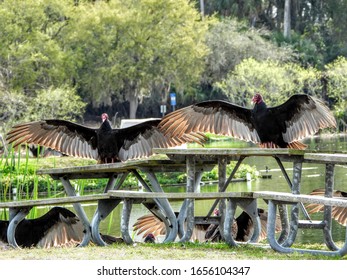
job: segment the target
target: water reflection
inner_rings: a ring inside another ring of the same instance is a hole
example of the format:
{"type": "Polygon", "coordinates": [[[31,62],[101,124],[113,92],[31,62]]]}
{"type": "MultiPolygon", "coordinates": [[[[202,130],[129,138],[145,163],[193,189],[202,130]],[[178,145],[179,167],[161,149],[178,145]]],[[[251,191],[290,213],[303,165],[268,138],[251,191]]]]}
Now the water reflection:
{"type": "MultiPolygon", "coordinates": [[[[259,190],[280,191],[290,191],[289,187],[276,162],[272,157],[248,157],[243,162],[254,166],[263,173],[267,172],[273,177],[270,179],[261,179],[245,182],[232,182],[228,187],[227,191],[255,191],[259,190]]],[[[303,169],[301,185],[301,193],[308,193],[317,188],[324,188],[325,172],[324,165],[316,164],[304,164],[303,169]]],[[[305,142],[311,150],[330,151],[347,152],[347,147],[346,134],[332,137],[313,137],[306,140],[305,142]]],[[[100,223],[100,230],[102,233],[109,234],[116,236],[120,236],[120,218],[123,205],[119,205],[106,220],[100,223]]],[[[300,229],[297,237],[296,242],[307,243],[323,242],[323,234],[316,230],[300,229]]],[[[347,171],[346,166],[336,166],[335,173],[335,189],[344,190],[344,181],[347,177],[347,171]]],[[[196,215],[206,215],[211,208],[213,201],[196,201],[195,206],[196,215]]],[[[138,217],[149,212],[143,205],[134,205],[131,216],[130,225],[134,224],[138,217]]],[[[335,241],[340,241],[344,240],[345,234],[345,228],[333,221],[333,237],[335,241]]],[[[232,143],[235,148],[235,143],[240,147],[245,147],[250,146],[244,142],[234,141],[224,141],[213,143],[213,147],[230,147],[232,143]]],[[[92,218],[96,208],[96,203],[92,204],[84,204],[84,208],[88,217],[92,218]]],[[[201,192],[214,192],[218,190],[217,185],[211,184],[205,184],[201,186],[201,192]]],[[[176,187],[164,186],[165,192],[185,192],[185,186],[174,186],[176,187]]],[[[284,166],[290,178],[292,177],[292,163],[284,163],[284,166]]],[[[182,202],[176,202],[172,203],[173,211],[178,211],[181,206],[182,202]]],[[[35,208],[39,216],[47,212],[47,208],[35,208]]],[[[310,215],[312,219],[320,219],[323,214],[310,215]]],[[[265,202],[259,200],[259,207],[267,208],[265,202]]],[[[67,207],[73,210],[72,207],[66,206],[67,207]]]]}

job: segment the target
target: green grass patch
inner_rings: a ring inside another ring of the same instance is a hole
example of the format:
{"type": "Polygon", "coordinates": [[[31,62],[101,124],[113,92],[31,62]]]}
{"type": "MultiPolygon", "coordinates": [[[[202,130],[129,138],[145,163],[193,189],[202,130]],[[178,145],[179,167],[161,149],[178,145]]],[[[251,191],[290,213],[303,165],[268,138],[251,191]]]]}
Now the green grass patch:
{"type": "MultiPolygon", "coordinates": [[[[286,254],[276,252],[267,246],[260,247],[252,245],[241,245],[237,247],[231,247],[223,243],[178,243],[156,244],[136,243],[131,245],[121,244],[116,244],[104,247],[90,245],[82,248],[57,248],[45,249],[37,248],[20,250],[16,249],[1,250],[0,259],[33,260],[65,259],[78,260],[110,260],[114,259],[125,260],[151,260],[155,259],[164,260],[265,260],[337,260],[346,259],[347,257],[336,257],[298,253],[286,254]]],[[[294,245],[302,249],[314,249],[327,250],[325,245],[319,244],[313,244],[311,245],[294,245]]]]}

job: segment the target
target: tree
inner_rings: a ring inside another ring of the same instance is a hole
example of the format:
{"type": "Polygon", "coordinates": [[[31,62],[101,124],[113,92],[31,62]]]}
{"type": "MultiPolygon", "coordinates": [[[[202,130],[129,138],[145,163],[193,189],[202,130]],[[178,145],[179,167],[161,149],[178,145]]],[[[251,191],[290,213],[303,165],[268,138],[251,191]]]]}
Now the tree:
{"type": "Polygon", "coordinates": [[[67,7],[65,1],[55,0],[40,1],[32,0],[3,0],[0,5],[0,28],[1,32],[0,41],[0,71],[5,85],[10,89],[19,90],[23,90],[30,95],[34,95],[35,90],[49,87],[53,85],[59,85],[65,82],[69,77],[72,64],[67,55],[56,40],[60,32],[66,25],[67,21],[64,13],[67,7]]]}
{"type": "Polygon", "coordinates": [[[207,66],[203,78],[203,82],[212,84],[225,78],[227,74],[234,70],[236,66],[242,62],[245,59],[252,57],[255,59],[260,61],[269,59],[277,61],[290,61],[294,59],[293,52],[288,48],[284,47],[280,48],[265,38],[269,37],[269,32],[264,29],[249,28],[244,22],[239,22],[234,19],[224,19],[214,25],[210,30],[207,36],[207,44],[211,50],[207,58],[207,66]]]}
{"type": "Polygon", "coordinates": [[[153,86],[161,88],[164,101],[173,83],[176,89],[181,90],[197,81],[204,65],[204,58],[207,52],[204,40],[208,27],[209,20],[201,21],[198,11],[186,0],[138,0],[126,1],[114,0],[106,2],[101,1],[91,4],[80,4],[73,15],[67,36],[68,45],[71,52],[80,63],[76,80],[83,96],[96,105],[103,103],[110,103],[114,98],[128,100],[130,104],[130,118],[135,118],[137,107],[143,96],[149,96],[153,86]]]}
{"type": "Polygon", "coordinates": [[[268,105],[277,105],[285,101],[290,95],[303,93],[321,96],[321,72],[314,68],[303,68],[296,64],[292,63],[284,63],[269,60],[265,61],[257,61],[253,58],[249,58],[236,66],[235,70],[230,73],[227,78],[217,85],[229,98],[232,102],[246,106],[250,106],[250,100],[254,93],[258,92],[262,94],[268,105]]]}
{"type": "Polygon", "coordinates": [[[284,29],[283,33],[285,38],[288,39],[290,39],[291,35],[290,36],[291,30],[291,0],[285,0],[284,13],[284,29]]]}
{"type": "Polygon", "coordinates": [[[76,90],[67,86],[63,86],[59,88],[53,88],[53,87],[43,90],[38,91],[37,95],[30,103],[30,113],[26,118],[30,120],[45,119],[63,119],[73,121],[81,121],[84,111],[86,105],[76,93],[76,90]]]}

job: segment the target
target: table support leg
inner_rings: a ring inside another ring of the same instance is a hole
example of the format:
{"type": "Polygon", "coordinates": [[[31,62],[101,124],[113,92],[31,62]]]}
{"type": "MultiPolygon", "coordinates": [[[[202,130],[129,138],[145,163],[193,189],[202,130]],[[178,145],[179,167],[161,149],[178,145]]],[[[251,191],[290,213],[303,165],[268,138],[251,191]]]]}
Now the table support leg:
{"type": "MultiPolygon", "coordinates": [[[[324,225],[323,231],[324,239],[326,244],[329,249],[334,251],[339,249],[334,242],[332,236],[331,227],[332,229],[332,206],[324,206],[324,217],[323,215],[324,223],[325,227],[324,225]]],[[[325,196],[329,197],[333,197],[334,183],[334,169],[335,165],[331,163],[327,163],[329,164],[326,164],[325,185],[325,196]]]]}
{"type": "MultiPolygon", "coordinates": [[[[221,192],[225,192],[225,191],[230,183],[232,179],[235,175],[242,162],[246,157],[241,155],[233,170],[226,181],[224,183],[223,187],[222,187],[218,190],[221,192]]],[[[212,206],[210,210],[207,215],[207,217],[210,217],[219,202],[219,199],[217,199],[212,206]]]]}
{"type": "MultiPolygon", "coordinates": [[[[178,234],[179,238],[182,238],[184,236],[185,232],[185,220],[186,222],[188,204],[189,200],[187,199],[185,199],[180,209],[179,214],[177,218],[178,226],[178,234]]],[[[195,175],[195,181],[194,192],[199,192],[200,183],[202,178],[203,172],[196,172],[195,175]]]]}
{"type": "MultiPolygon", "coordinates": [[[[186,223],[186,229],[183,235],[179,241],[180,242],[187,242],[191,239],[193,232],[195,219],[194,214],[194,199],[186,199],[183,205],[184,205],[186,209],[181,208],[179,218],[178,220],[180,224],[180,228],[184,228],[184,220],[186,223]],[[184,219],[183,220],[184,215],[184,213],[186,218],[184,219]]],[[[187,185],[186,189],[187,193],[190,192],[194,192],[196,185],[195,159],[194,156],[187,156],[186,162],[187,166],[187,185]]]]}
{"type": "MultiPolygon", "coordinates": [[[[299,217],[299,209],[300,205],[303,209],[305,207],[300,203],[298,203],[291,206],[291,216],[290,227],[288,237],[282,244],[285,247],[290,247],[294,242],[295,241],[298,229],[299,217]]],[[[295,194],[300,194],[300,187],[302,168],[302,161],[294,161],[293,166],[293,176],[292,193],[295,194]]]]}
{"type": "Polygon", "coordinates": [[[17,243],[15,237],[15,235],[16,229],[18,225],[28,214],[31,208],[32,207],[27,207],[29,208],[23,208],[17,209],[19,208],[11,209],[10,207],[10,217],[11,217],[7,231],[7,239],[10,246],[14,248],[20,248],[17,243]]]}
{"type": "MultiPolygon", "coordinates": [[[[224,157],[218,159],[218,191],[220,192],[224,192],[225,190],[224,188],[226,180],[227,161],[228,160],[224,157]]],[[[221,233],[222,238],[224,239],[224,224],[225,218],[226,204],[225,199],[220,199],[219,203],[219,207],[218,207],[221,218],[220,220],[219,229],[221,233]]]]}
{"type": "Polygon", "coordinates": [[[133,200],[131,199],[124,199],[123,204],[123,208],[121,222],[121,229],[122,237],[125,243],[128,244],[132,244],[133,242],[133,241],[129,233],[129,224],[130,216],[132,208],[133,200]]]}
{"type": "Polygon", "coordinates": [[[261,228],[260,219],[258,213],[257,203],[256,199],[251,199],[229,198],[227,204],[224,225],[224,237],[227,244],[231,246],[236,246],[238,245],[234,239],[232,231],[232,226],[234,222],[234,219],[237,206],[239,206],[251,217],[254,227],[253,235],[248,242],[253,243],[257,242],[260,234],[261,228]]]}
{"type": "MultiPolygon", "coordinates": [[[[169,229],[166,230],[170,232],[169,233],[168,235],[163,242],[172,242],[176,239],[178,230],[178,228],[176,216],[168,200],[169,199],[157,199],[159,203],[164,211],[164,212],[171,224],[169,229]]],[[[148,179],[151,183],[151,185],[155,192],[164,192],[159,183],[154,173],[149,171],[145,173],[148,179]]]]}
{"type": "MultiPolygon", "coordinates": [[[[150,210],[153,214],[159,218],[164,222],[166,229],[166,236],[164,240],[165,241],[169,240],[173,237],[170,236],[172,235],[171,230],[173,221],[168,219],[168,216],[161,203],[161,200],[157,199],[154,199],[155,205],[146,203],[144,204],[146,208],[150,210]]],[[[148,184],[147,183],[136,170],[133,170],[132,172],[142,185],[148,192],[152,192],[152,190],[148,184]]],[[[156,179],[155,175],[153,174],[154,179],[152,179],[154,184],[154,185],[158,185],[160,190],[163,191],[160,186],[156,179]]],[[[145,172],[152,172],[150,171],[146,169],[145,172]]]]}
{"type": "Polygon", "coordinates": [[[225,212],[225,219],[224,226],[223,239],[224,237],[226,243],[230,246],[238,246],[238,245],[234,239],[232,230],[232,226],[234,222],[234,219],[237,206],[231,199],[228,199],[227,202],[227,206],[225,212]]]}
{"type": "Polygon", "coordinates": [[[289,248],[282,245],[277,242],[275,234],[276,222],[276,205],[277,203],[271,200],[270,200],[268,206],[269,204],[268,211],[267,236],[271,248],[278,252],[283,253],[291,253],[295,252],[302,253],[308,253],[316,255],[337,256],[343,256],[347,254],[347,231],[346,229],[345,242],[344,244],[339,250],[335,251],[313,250],[307,249],[303,249],[289,248]]]}
{"type": "Polygon", "coordinates": [[[278,236],[278,241],[281,245],[288,237],[290,228],[289,229],[288,215],[288,211],[286,205],[279,204],[278,207],[281,223],[281,228],[282,228],[279,238],[278,236]]]}
{"type": "Polygon", "coordinates": [[[120,199],[109,199],[107,200],[99,200],[98,202],[98,206],[96,211],[91,222],[91,229],[92,239],[95,244],[102,246],[106,246],[107,244],[106,243],[101,237],[99,229],[100,222],[106,218],[121,201],[120,199]]]}
{"type": "MultiPolygon", "coordinates": [[[[281,161],[277,156],[274,157],[282,172],[282,173],[286,180],[293,194],[294,192],[295,191],[299,191],[300,193],[300,189],[295,190],[295,188],[297,187],[294,187],[281,161]]],[[[299,203],[300,207],[304,215],[307,220],[311,220],[310,216],[309,215],[306,210],[306,209],[302,203],[299,203]]],[[[294,162],[294,167],[293,172],[294,170],[294,177],[296,172],[298,171],[295,171],[295,165],[300,163],[301,162],[301,165],[299,166],[300,170],[299,173],[300,171],[299,185],[300,183],[301,177],[302,163],[301,161],[296,161],[298,162],[294,162]]],[[[296,182],[293,183],[296,184],[296,182]]]]}
{"type": "MultiPolygon", "coordinates": [[[[83,239],[79,246],[84,247],[82,246],[87,246],[91,239],[91,229],[89,221],[85,212],[83,208],[80,203],[73,203],[73,206],[78,216],[81,220],[82,224],[84,225],[85,231],[83,239]]],[[[76,193],[70,182],[67,178],[63,177],[59,177],[64,187],[66,193],[70,196],[76,196],[76,193]]]]}

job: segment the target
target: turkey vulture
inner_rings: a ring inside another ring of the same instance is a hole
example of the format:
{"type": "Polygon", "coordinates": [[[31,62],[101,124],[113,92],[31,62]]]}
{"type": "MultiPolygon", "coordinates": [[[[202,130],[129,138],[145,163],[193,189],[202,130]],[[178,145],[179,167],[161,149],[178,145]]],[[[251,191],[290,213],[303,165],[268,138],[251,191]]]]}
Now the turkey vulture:
{"type": "MultiPolygon", "coordinates": [[[[153,235],[151,236],[166,235],[166,230],[165,225],[159,218],[152,214],[150,214],[139,217],[133,226],[133,229],[137,235],[144,234],[144,236],[153,235]]],[[[251,239],[254,229],[251,217],[244,210],[234,221],[232,225],[232,236],[237,241],[245,242],[251,239]]],[[[219,229],[219,224],[203,224],[205,225],[196,224],[194,227],[191,241],[210,242],[218,242],[223,240],[219,229]]],[[[261,224],[261,229],[258,241],[264,240],[267,235],[267,212],[263,209],[258,208],[258,213],[261,224]]],[[[280,232],[282,228],[280,219],[278,215],[276,222],[276,232],[280,232]]],[[[215,215],[219,215],[219,210],[215,211],[215,215]]]]}
{"type": "MultiPolygon", "coordinates": [[[[136,235],[140,235],[143,234],[144,238],[144,242],[150,242],[151,240],[155,241],[155,237],[162,235],[166,235],[166,228],[164,222],[158,217],[153,214],[149,214],[141,216],[137,220],[133,226],[133,231],[136,232],[136,235]],[[146,237],[150,236],[149,241],[146,237]]],[[[193,241],[206,241],[205,236],[208,228],[212,225],[206,224],[204,225],[195,225],[193,231],[191,239],[193,241]]],[[[177,218],[179,213],[175,211],[176,216],[177,218]]]]}
{"type": "Polygon", "coordinates": [[[34,144],[50,148],[58,151],[64,154],[77,157],[94,159],[101,163],[110,163],[145,157],[152,155],[152,148],[164,148],[176,146],[189,142],[196,142],[202,144],[206,139],[203,134],[194,132],[187,135],[183,134],[179,137],[173,137],[165,136],[157,127],[161,119],[149,120],[130,127],[119,129],[112,129],[111,125],[108,119],[108,115],[105,112],[102,116],[102,123],[99,129],[90,128],[71,122],[63,120],[45,120],[15,125],[7,134],[7,141],[16,147],[21,144],[34,144]]]}
{"type": "Polygon", "coordinates": [[[159,124],[159,128],[163,131],[166,136],[175,137],[179,137],[194,132],[207,132],[229,136],[259,144],[260,147],[269,148],[282,148],[305,149],[306,145],[298,141],[316,133],[322,128],[336,127],[336,121],[326,105],[320,100],[314,97],[307,95],[293,95],[284,104],[274,107],[267,107],[260,94],[255,94],[252,100],[255,104],[253,109],[249,109],[224,101],[217,100],[201,102],[175,111],[165,116],[159,124]]]}
{"type": "MultiPolygon", "coordinates": [[[[57,246],[67,246],[76,245],[82,241],[84,228],[82,224],[74,213],[65,208],[59,207],[54,207],[48,211],[45,215],[35,219],[25,219],[17,225],[15,236],[18,246],[23,247],[38,247],[47,248],[57,246]]],[[[7,229],[10,221],[0,221],[0,241],[7,243],[7,229]]]]}
{"type": "MultiPolygon", "coordinates": [[[[31,247],[38,247],[43,248],[58,247],[77,246],[83,239],[85,229],[82,223],[74,213],[67,209],[62,207],[52,207],[47,213],[40,217],[35,219],[25,219],[18,224],[15,234],[15,238],[18,246],[30,248],[31,247]]],[[[8,243],[7,236],[7,230],[9,225],[9,221],[0,221],[0,243],[6,244],[8,243]]],[[[100,234],[101,238],[108,244],[119,243],[123,242],[122,238],[100,234]]]]}
{"type": "MultiPolygon", "coordinates": [[[[346,226],[347,222],[347,208],[343,207],[333,206],[331,216],[340,224],[346,226]]],[[[307,204],[306,207],[310,214],[324,211],[324,205],[320,204],[307,204]]],[[[347,192],[342,191],[338,190],[334,190],[336,191],[333,191],[333,197],[336,198],[347,199],[347,192]]],[[[325,196],[325,190],[323,189],[314,189],[310,194],[311,195],[325,196]]]]}
{"type": "Polygon", "coordinates": [[[147,243],[155,243],[155,236],[151,233],[150,233],[146,235],[144,239],[144,242],[147,243]]]}

